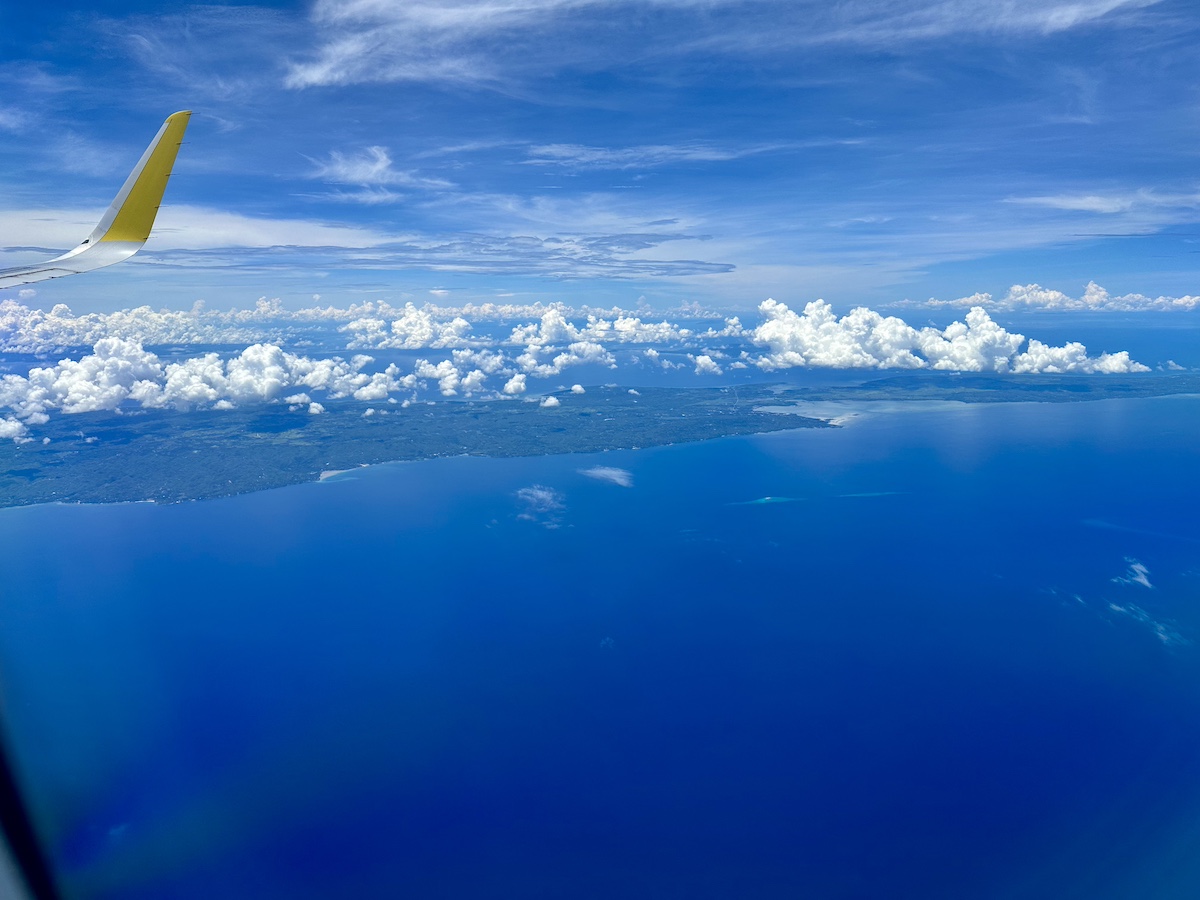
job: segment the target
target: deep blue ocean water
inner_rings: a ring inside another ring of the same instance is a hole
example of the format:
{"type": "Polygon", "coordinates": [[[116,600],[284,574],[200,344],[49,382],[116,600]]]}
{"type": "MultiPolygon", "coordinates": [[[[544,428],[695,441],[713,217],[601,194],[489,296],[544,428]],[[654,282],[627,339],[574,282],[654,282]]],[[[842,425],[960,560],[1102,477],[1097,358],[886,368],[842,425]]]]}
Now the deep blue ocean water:
{"type": "Polygon", "coordinates": [[[0,673],[10,734],[54,862],[70,898],[913,898],[1190,898],[1200,895],[1200,398],[942,407],[860,417],[842,430],[805,430],[638,451],[514,459],[457,458],[363,469],[320,483],[185,505],[50,506],[0,511],[0,673]],[[629,488],[581,473],[598,465],[628,471],[629,488]]]}

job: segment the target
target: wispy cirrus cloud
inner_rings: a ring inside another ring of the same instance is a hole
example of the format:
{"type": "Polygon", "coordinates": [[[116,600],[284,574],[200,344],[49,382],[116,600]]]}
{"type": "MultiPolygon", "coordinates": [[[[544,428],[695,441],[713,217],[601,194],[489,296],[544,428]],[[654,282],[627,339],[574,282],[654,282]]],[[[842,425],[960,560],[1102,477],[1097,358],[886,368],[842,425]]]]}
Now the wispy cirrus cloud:
{"type": "Polygon", "coordinates": [[[356,185],[365,188],[376,189],[390,187],[403,187],[427,189],[448,189],[454,186],[450,181],[422,176],[411,170],[399,170],[395,168],[388,148],[376,145],[366,147],[356,152],[346,153],[331,150],[328,160],[322,161],[309,158],[314,167],[311,178],[328,182],[356,185]]]}
{"type": "MultiPolygon", "coordinates": [[[[80,79],[76,76],[52,70],[43,60],[23,60],[18,63],[9,61],[0,65],[0,81],[9,96],[23,96],[36,99],[43,103],[71,95],[82,87],[80,79]]],[[[32,117],[36,115],[36,109],[27,109],[22,112],[32,117]]]]}
{"type": "Polygon", "coordinates": [[[666,278],[718,274],[734,270],[732,264],[693,258],[671,258],[663,254],[648,255],[676,238],[670,234],[564,235],[551,236],[456,233],[451,235],[422,235],[361,248],[324,248],[315,256],[309,255],[310,267],[331,266],[341,269],[406,270],[501,275],[533,275],[566,280],[598,277],[616,279],[666,278]]]}
{"type": "Polygon", "coordinates": [[[453,0],[397,4],[368,0],[320,0],[313,9],[310,22],[321,34],[307,58],[291,62],[284,82],[291,89],[341,84],[431,81],[499,85],[515,71],[580,66],[612,67],[612,46],[621,46],[625,59],[701,52],[762,53],[819,44],[892,45],[963,35],[1048,35],[1110,19],[1117,13],[1131,14],[1160,0],[1012,0],[999,4],[981,4],[962,0],[861,0],[832,4],[819,0],[519,0],[453,0]]]}
{"type": "MultiPolygon", "coordinates": [[[[66,207],[105,206],[159,118],[146,109],[197,108],[167,203],[191,204],[196,239],[165,233],[123,273],[145,277],[154,262],[198,270],[162,286],[180,305],[229,287],[256,296],[278,289],[270,277],[247,286],[253,274],[286,272],[297,293],[392,289],[407,299],[435,286],[471,291],[480,272],[519,277],[494,289],[528,291],[556,300],[557,279],[592,279],[590,299],[624,300],[634,279],[652,306],[690,299],[748,307],[763,296],[883,303],[902,293],[955,297],[977,286],[1002,289],[1022,276],[1016,263],[995,279],[959,280],[962,265],[1033,247],[1082,256],[1098,253],[1082,231],[1145,235],[1198,220],[1181,159],[1191,142],[1191,99],[1182,84],[1194,24],[1174,27],[1179,0],[1155,10],[1149,0],[1008,0],[998,5],[948,0],[544,0],[318,0],[296,8],[163,7],[158,13],[86,19],[98,29],[53,35],[56,56],[0,64],[2,107],[28,116],[20,141],[5,141],[1,193],[23,211],[50,197],[66,207]],[[103,106],[83,106],[81,85],[107,83],[103,106]],[[220,210],[238,216],[220,247],[213,231],[220,210]],[[1167,164],[1155,165],[1127,136],[1144,135],[1167,164]],[[1163,44],[1151,78],[1141,57],[1149,39],[1163,44]],[[1104,228],[1080,228],[1081,220],[1104,216],[1104,228]]],[[[1161,295],[1192,294],[1180,266],[1159,266],[1160,280],[1139,283],[1161,295]]],[[[94,225],[94,214],[63,240],[37,241],[17,227],[16,245],[71,246],[94,225]]],[[[1111,266],[1075,267],[1109,283],[1122,283],[1111,266]]],[[[102,276],[92,282],[100,292],[121,290],[102,276]]],[[[71,298],[54,284],[43,296],[71,298]]]]}
{"type": "Polygon", "coordinates": [[[325,202],[355,204],[365,206],[377,206],[397,204],[403,202],[407,199],[407,195],[395,192],[382,187],[366,187],[356,190],[347,190],[339,189],[327,191],[301,194],[304,198],[325,202]]]}
{"type": "Polygon", "coordinates": [[[1133,211],[1175,209],[1200,209],[1200,193],[1171,193],[1143,189],[1138,191],[1115,192],[1106,194],[1096,193],[1067,193],[1038,196],[1007,198],[1006,202],[1058,210],[1104,214],[1128,213],[1133,211]]]}
{"type": "Polygon", "coordinates": [[[848,146],[865,143],[863,139],[830,139],[788,142],[737,147],[698,143],[647,145],[624,147],[603,147],[574,144],[548,144],[529,147],[524,165],[557,166],[570,169],[624,170],[657,168],[688,163],[725,162],[770,153],[791,151],[815,147],[848,146]]]}
{"type": "Polygon", "coordinates": [[[618,148],[593,147],[575,144],[551,144],[531,147],[524,164],[583,169],[620,169],[651,168],[689,162],[719,162],[767,151],[775,148],[757,148],[738,151],[701,144],[669,145],[652,145],[618,148]]]}
{"type": "Polygon", "coordinates": [[[149,92],[165,84],[183,88],[189,97],[215,104],[252,100],[262,93],[268,82],[277,84],[281,73],[270,52],[302,40],[303,23],[296,17],[283,11],[260,6],[242,6],[197,4],[170,9],[159,14],[121,17],[102,16],[89,23],[89,29],[110,45],[120,48],[145,71],[153,75],[153,83],[139,82],[138,89],[149,92]]]}
{"type": "Polygon", "coordinates": [[[809,39],[813,42],[837,42],[875,44],[892,44],[903,41],[936,39],[957,34],[1052,34],[1095,23],[1120,11],[1134,11],[1157,4],[1160,0],[1023,0],[982,4],[966,0],[883,0],[852,0],[836,4],[813,4],[825,8],[818,12],[816,25],[809,39]]]}
{"type": "MultiPolygon", "coordinates": [[[[188,204],[164,205],[139,265],[156,264],[190,268],[248,266],[274,268],[302,265],[310,272],[325,268],[384,271],[415,270],[507,275],[537,275],[556,279],[678,277],[729,272],[735,265],[718,259],[670,254],[665,249],[688,236],[681,227],[655,227],[606,207],[570,203],[545,206],[454,195],[452,202],[463,205],[478,202],[481,218],[502,220],[507,214],[511,228],[477,232],[424,230],[418,233],[311,218],[254,216],[188,204]]],[[[75,245],[92,229],[103,209],[0,209],[0,246],[20,249],[7,255],[14,264],[75,245]]],[[[400,197],[382,187],[369,187],[357,198],[344,191],[339,197],[359,203],[388,203],[400,197]]]]}
{"type": "Polygon", "coordinates": [[[17,109],[4,107],[0,107],[0,130],[15,132],[22,131],[27,125],[29,121],[29,117],[24,111],[17,109]]]}
{"type": "Polygon", "coordinates": [[[428,148],[415,154],[414,158],[432,158],[481,153],[505,148],[526,146],[523,141],[494,139],[495,140],[478,140],[428,148]]]}

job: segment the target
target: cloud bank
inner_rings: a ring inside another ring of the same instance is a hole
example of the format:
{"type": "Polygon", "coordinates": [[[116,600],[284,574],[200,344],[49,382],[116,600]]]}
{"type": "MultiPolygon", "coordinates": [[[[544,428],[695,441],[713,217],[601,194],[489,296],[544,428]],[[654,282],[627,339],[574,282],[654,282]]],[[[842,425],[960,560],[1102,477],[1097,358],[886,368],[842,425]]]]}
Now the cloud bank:
{"type": "Polygon", "coordinates": [[[294,320],[277,302],[263,299],[254,309],[223,312],[208,311],[199,303],[190,311],[154,310],[146,306],[106,313],[75,314],[67,305],[60,304],[47,311],[27,307],[13,300],[0,300],[0,352],[38,354],[54,353],[73,347],[91,347],[106,337],[148,345],[189,344],[248,344],[258,341],[283,339],[294,320]]]}
{"type": "Polygon", "coordinates": [[[213,352],[168,365],[138,343],[107,337],[97,342],[90,353],[77,360],[65,359],[52,366],[34,367],[24,376],[9,374],[0,378],[0,410],[8,410],[1,435],[27,440],[27,426],[46,423],[52,410],[68,414],[120,409],[127,404],[147,408],[189,409],[194,408],[229,409],[244,405],[277,401],[305,406],[313,414],[324,410],[303,391],[318,391],[333,399],[349,397],[363,402],[387,399],[391,393],[416,386],[416,375],[401,376],[395,365],[371,374],[361,371],[374,360],[364,354],[347,361],[340,358],[316,359],[290,353],[275,345],[254,344],[228,360],[213,352]]]}
{"type": "Polygon", "coordinates": [[[1022,334],[1010,333],[993,321],[983,307],[973,307],[962,322],[955,322],[943,329],[912,327],[901,319],[861,307],[838,319],[829,304],[819,300],[807,304],[802,314],[797,314],[783,304],[769,299],[759,306],[765,321],[751,333],[755,343],[766,347],[768,352],[754,361],[763,369],[780,369],[804,366],[840,368],[889,368],[1008,373],[1121,373],[1150,371],[1147,367],[1131,360],[1126,351],[1089,358],[1084,345],[1074,342],[1055,348],[1030,338],[1026,351],[1019,350],[1027,340],[1022,334]]]}
{"type": "MultiPolygon", "coordinates": [[[[198,305],[189,311],[136,309],[76,316],[64,305],[44,313],[11,300],[0,302],[0,352],[40,355],[85,346],[55,363],[0,377],[0,438],[30,441],[29,427],[45,423],[53,411],[66,414],[137,407],[226,409],[256,403],[281,403],[319,415],[329,400],[348,399],[368,403],[412,401],[426,391],[443,398],[517,399],[531,388],[531,380],[557,377],[570,367],[615,370],[623,364],[710,379],[755,367],[768,372],[800,367],[898,369],[1009,373],[1129,373],[1149,371],[1124,351],[1091,356],[1080,342],[1055,347],[1003,328],[979,305],[945,328],[916,327],[862,306],[839,318],[825,301],[812,301],[799,313],[772,299],[760,304],[760,322],[748,328],[738,318],[680,321],[647,321],[630,311],[579,312],[562,305],[390,306],[385,303],[284,310],[277,301],[262,300],[251,310],[211,312],[198,305]],[[300,342],[333,351],[368,349],[392,353],[396,360],[379,369],[370,355],[310,355],[284,349],[300,342]],[[198,345],[244,346],[238,350],[164,359],[146,346],[198,345]]],[[[540,401],[551,408],[587,392],[582,383],[540,401]]]]}
{"type": "Polygon", "coordinates": [[[1060,311],[1123,312],[1154,311],[1191,311],[1200,306],[1200,296],[1187,295],[1180,297],[1159,296],[1154,298],[1138,293],[1113,295],[1095,282],[1089,282],[1081,297],[1073,297],[1060,291],[1033,284],[1012,286],[1004,297],[997,299],[989,293],[978,293],[967,297],[946,301],[932,299],[922,302],[905,301],[897,306],[918,306],[930,308],[969,308],[977,306],[998,311],[1037,310],[1060,311]]]}

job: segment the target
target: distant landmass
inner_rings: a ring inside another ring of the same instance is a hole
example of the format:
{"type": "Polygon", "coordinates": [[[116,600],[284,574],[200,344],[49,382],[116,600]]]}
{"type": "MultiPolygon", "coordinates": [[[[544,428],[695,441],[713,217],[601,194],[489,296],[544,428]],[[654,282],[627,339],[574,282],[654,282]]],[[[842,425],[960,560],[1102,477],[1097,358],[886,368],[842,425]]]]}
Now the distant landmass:
{"type": "Polygon", "coordinates": [[[592,452],[666,445],[732,435],[832,426],[827,420],[805,415],[804,404],[816,401],[958,401],[970,403],[1026,401],[1057,402],[1200,393],[1200,376],[1185,374],[1126,376],[1012,376],[915,373],[837,385],[767,384],[718,388],[598,387],[581,394],[561,390],[555,408],[528,401],[446,401],[382,406],[365,417],[363,402],[326,400],[322,415],[278,404],[223,411],[136,410],[56,416],[36,430],[42,441],[0,444],[0,508],[50,502],[91,503],[146,501],[169,503],[231,495],[315,480],[323,474],[381,462],[463,455],[503,457],[592,452]],[[780,415],[792,406],[798,414],[780,415]]]}

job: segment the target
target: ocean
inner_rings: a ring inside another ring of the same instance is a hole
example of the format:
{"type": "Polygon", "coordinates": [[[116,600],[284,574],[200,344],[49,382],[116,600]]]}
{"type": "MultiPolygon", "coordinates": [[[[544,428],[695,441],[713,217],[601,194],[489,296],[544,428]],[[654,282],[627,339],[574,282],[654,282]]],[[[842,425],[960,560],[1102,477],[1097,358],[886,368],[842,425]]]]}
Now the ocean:
{"type": "Polygon", "coordinates": [[[454,458],[362,468],[317,483],[181,505],[44,506],[0,511],[0,700],[25,786],[66,896],[83,899],[379,897],[460,898],[1190,898],[1200,894],[1200,472],[1200,397],[1087,402],[857,406],[846,425],[600,454],[503,459],[454,458]]]}

